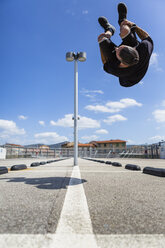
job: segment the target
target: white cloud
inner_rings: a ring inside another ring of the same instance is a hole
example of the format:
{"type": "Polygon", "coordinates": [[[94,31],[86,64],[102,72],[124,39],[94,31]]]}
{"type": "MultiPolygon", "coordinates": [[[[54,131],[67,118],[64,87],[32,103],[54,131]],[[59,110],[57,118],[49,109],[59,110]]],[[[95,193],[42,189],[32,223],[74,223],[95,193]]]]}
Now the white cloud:
{"type": "Polygon", "coordinates": [[[45,126],[45,122],[44,121],[40,121],[38,122],[41,126],[45,126]]]}
{"type": "Polygon", "coordinates": [[[72,114],[68,114],[63,117],[65,118],[58,119],[57,122],[56,122],[52,120],[50,122],[51,127],[52,126],[56,126],[69,127],[73,127],[73,120],[72,119],[73,115],[72,114]]]}
{"type": "Polygon", "coordinates": [[[103,105],[88,105],[84,108],[90,111],[99,112],[109,113],[113,113],[113,111],[107,107],[103,105]]]}
{"type": "MultiPolygon", "coordinates": [[[[94,128],[99,128],[100,126],[100,122],[96,120],[86,117],[80,116],[80,120],[78,121],[78,125],[79,129],[94,128]]],[[[60,119],[57,120],[57,122],[53,121],[50,121],[50,125],[55,126],[69,127],[73,127],[74,126],[73,115],[71,114],[66,114],[64,118],[60,119]]]]}
{"type": "Polygon", "coordinates": [[[121,115],[112,115],[114,116],[109,116],[108,118],[103,120],[106,124],[110,125],[115,122],[125,121],[128,119],[121,115]]]}
{"type": "Polygon", "coordinates": [[[159,66],[158,60],[159,54],[155,52],[153,52],[151,56],[150,62],[150,66],[152,66],[158,71],[162,71],[162,67],[161,69],[159,66]]]}
{"type": "Polygon", "coordinates": [[[22,120],[26,120],[28,117],[23,115],[19,115],[18,118],[18,119],[22,120]]]}
{"type": "Polygon", "coordinates": [[[100,128],[100,122],[96,120],[86,117],[81,117],[80,115],[79,127],[80,129],[91,128],[100,128]]]}
{"type": "Polygon", "coordinates": [[[17,127],[16,123],[10,120],[4,120],[0,119],[0,141],[1,145],[3,143],[12,143],[16,144],[16,143],[18,144],[22,142],[23,135],[27,134],[26,133],[24,129],[23,128],[21,129],[17,127]],[[19,138],[21,135],[21,139],[19,138]]]}
{"type": "Polygon", "coordinates": [[[155,142],[160,142],[161,140],[165,140],[165,136],[157,135],[152,137],[148,140],[151,140],[155,142]]]}
{"type": "Polygon", "coordinates": [[[50,122],[51,127],[52,126],[57,126],[56,122],[52,120],[50,122]]]}
{"type": "Polygon", "coordinates": [[[165,107],[165,100],[162,101],[162,106],[165,107]]]}
{"type": "Polygon", "coordinates": [[[159,109],[157,110],[156,110],[152,113],[156,121],[156,122],[160,123],[165,122],[165,110],[161,110],[159,109]]]}
{"type": "Polygon", "coordinates": [[[43,133],[38,133],[34,135],[35,139],[35,142],[38,143],[42,143],[46,144],[55,143],[66,141],[68,140],[67,137],[63,136],[59,136],[56,132],[45,132],[43,133]]]}
{"type": "Polygon", "coordinates": [[[136,106],[141,107],[142,105],[142,104],[137,102],[136,100],[129,98],[124,98],[126,99],[121,99],[119,102],[115,101],[117,102],[113,102],[109,101],[106,105],[111,108],[117,111],[117,112],[120,111],[125,108],[136,106]]]}
{"type": "Polygon", "coordinates": [[[8,120],[4,120],[0,119],[0,130],[2,131],[1,134],[1,135],[5,135],[6,137],[12,135],[23,135],[25,134],[25,130],[23,129],[19,129],[14,121],[8,120]]]}
{"type": "Polygon", "coordinates": [[[105,129],[100,129],[95,131],[97,132],[95,133],[102,134],[108,134],[109,132],[105,129]]]}
{"type": "Polygon", "coordinates": [[[99,94],[103,94],[105,93],[101,90],[90,90],[82,89],[80,92],[84,94],[93,93],[99,94]]]}
{"type": "Polygon", "coordinates": [[[150,63],[151,67],[153,64],[155,66],[156,65],[157,67],[158,63],[158,57],[159,55],[155,52],[153,52],[150,59],[150,63]]]}
{"type": "Polygon", "coordinates": [[[109,101],[106,105],[111,108],[114,109],[120,110],[126,108],[136,106],[141,107],[142,105],[142,104],[137,102],[136,100],[129,98],[124,98],[126,99],[121,99],[119,102],[115,101],[117,102],[113,102],[109,101]]]}
{"type": "Polygon", "coordinates": [[[142,104],[137,102],[136,100],[129,98],[124,98],[126,99],[122,99],[119,101],[110,101],[105,104],[105,106],[103,105],[88,105],[84,108],[91,111],[99,112],[110,113],[115,113],[119,112],[124,109],[127,108],[136,106],[141,108],[142,104]]]}
{"type": "Polygon", "coordinates": [[[88,142],[93,140],[97,140],[98,138],[98,136],[94,135],[90,135],[92,136],[84,136],[80,138],[85,142],[88,142]]]}
{"type": "Polygon", "coordinates": [[[101,95],[105,93],[101,90],[92,90],[82,89],[80,92],[82,95],[88,98],[92,101],[95,101],[97,99],[98,101],[98,95],[101,95]]]}
{"type": "Polygon", "coordinates": [[[94,95],[88,94],[84,95],[91,100],[94,101],[96,96],[94,95]]]}
{"type": "Polygon", "coordinates": [[[127,144],[130,145],[135,144],[135,141],[131,140],[127,140],[127,144]]]}
{"type": "Polygon", "coordinates": [[[75,16],[75,12],[73,10],[69,9],[68,10],[67,8],[66,13],[70,15],[75,16]]]}
{"type": "Polygon", "coordinates": [[[83,10],[82,13],[83,15],[87,15],[88,14],[88,10],[83,10]]]}

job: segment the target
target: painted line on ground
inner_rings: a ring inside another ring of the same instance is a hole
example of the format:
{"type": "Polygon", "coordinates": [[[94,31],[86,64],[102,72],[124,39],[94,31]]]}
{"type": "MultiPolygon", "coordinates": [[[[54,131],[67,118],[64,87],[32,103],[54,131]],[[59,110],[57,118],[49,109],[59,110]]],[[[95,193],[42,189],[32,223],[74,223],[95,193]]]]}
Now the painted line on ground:
{"type": "MultiPolygon", "coordinates": [[[[87,247],[88,241],[93,238],[93,234],[63,234],[63,239],[67,242],[62,246],[54,246],[58,236],[60,240],[62,235],[46,234],[0,234],[0,248],[54,248],[58,247],[62,248],[71,247],[82,248],[87,247]],[[71,239],[73,243],[74,241],[74,245],[70,244],[71,239]]],[[[97,234],[95,235],[97,242],[99,248],[120,248],[118,247],[127,248],[165,248],[165,234],[129,234],[119,235],[115,234],[109,235],[101,235],[97,234]]]]}
{"type": "Polygon", "coordinates": [[[108,247],[115,248],[158,248],[165,248],[165,235],[163,234],[120,234],[118,235],[114,234],[111,235],[96,235],[97,240],[98,242],[98,246],[101,248],[110,248],[108,247]]]}
{"type": "MultiPolygon", "coordinates": [[[[55,234],[0,234],[0,248],[56,248],[54,247],[63,248],[69,247],[76,248],[92,247],[97,248],[120,248],[118,247],[127,248],[159,248],[157,247],[165,248],[165,234],[142,234],[138,235],[134,234],[114,235],[102,235],[98,234],[94,235],[92,229],[92,225],[87,204],[86,198],[83,187],[84,184],[74,185],[74,178],[78,178],[81,179],[79,168],[77,166],[73,168],[71,179],[66,195],[58,226],[55,234]]],[[[114,171],[118,173],[121,171],[114,171]]],[[[113,172],[112,170],[107,172],[113,172]]]]}
{"type": "MultiPolygon", "coordinates": [[[[60,172],[58,173],[62,172],[66,172],[66,170],[52,170],[54,169],[50,170],[43,170],[39,169],[41,170],[33,169],[28,169],[24,170],[20,170],[16,172],[22,172],[20,171],[24,172],[23,171],[27,173],[29,172],[30,174],[32,172],[37,173],[41,173],[39,172],[43,173],[47,172],[50,173],[55,172],[56,173],[60,172]]],[[[72,172],[72,170],[68,170],[68,172],[72,172]]],[[[14,172],[16,171],[12,171],[10,172],[14,172]]]]}
{"type": "Polygon", "coordinates": [[[142,173],[141,171],[89,171],[81,170],[82,174],[84,172],[85,173],[89,173],[87,172],[92,173],[101,173],[99,172],[104,173],[137,173],[141,172],[142,173]]]}
{"type": "MultiPolygon", "coordinates": [[[[140,171],[93,171],[81,170],[82,173],[140,173],[140,171]]],[[[36,172],[34,173],[42,172],[40,173],[45,172],[55,172],[59,173],[62,172],[66,172],[66,170],[56,170],[54,169],[50,170],[46,170],[38,169],[40,170],[34,169],[26,169],[24,170],[20,170],[16,172],[20,172],[22,171],[27,172],[36,172]]],[[[73,170],[68,170],[68,172],[70,172],[73,170]]],[[[12,170],[11,172],[13,172],[12,170]]]]}
{"type": "Polygon", "coordinates": [[[18,170],[14,170],[14,171],[10,169],[12,168],[8,168],[8,171],[13,172],[18,172],[25,171],[34,170],[30,168],[18,170]]]}
{"type": "Polygon", "coordinates": [[[89,212],[86,198],[83,186],[82,184],[75,185],[75,179],[80,179],[81,181],[81,176],[79,166],[74,166],[69,184],[61,214],[58,225],[56,230],[54,243],[54,247],[62,248],[67,247],[77,248],[78,247],[83,247],[98,248],[95,236],[93,233],[92,225],[89,212]],[[79,234],[81,238],[77,240],[79,234]]]}

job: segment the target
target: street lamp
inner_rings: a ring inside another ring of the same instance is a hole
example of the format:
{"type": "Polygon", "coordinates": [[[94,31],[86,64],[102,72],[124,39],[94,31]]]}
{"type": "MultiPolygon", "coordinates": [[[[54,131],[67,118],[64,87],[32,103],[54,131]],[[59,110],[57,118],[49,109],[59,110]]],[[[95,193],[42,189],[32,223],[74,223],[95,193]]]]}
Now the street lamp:
{"type": "Polygon", "coordinates": [[[66,59],[68,62],[72,62],[74,60],[75,64],[74,62],[74,165],[77,165],[78,163],[78,129],[78,59],[81,63],[82,62],[86,61],[86,53],[84,52],[79,52],[76,54],[73,52],[67,52],[66,55],[66,59]]]}

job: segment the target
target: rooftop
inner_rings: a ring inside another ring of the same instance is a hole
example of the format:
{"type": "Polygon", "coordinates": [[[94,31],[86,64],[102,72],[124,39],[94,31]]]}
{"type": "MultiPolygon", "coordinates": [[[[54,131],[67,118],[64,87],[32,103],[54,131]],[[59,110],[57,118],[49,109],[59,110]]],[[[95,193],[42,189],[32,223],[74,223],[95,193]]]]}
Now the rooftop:
{"type": "Polygon", "coordinates": [[[116,140],[112,140],[98,141],[91,141],[90,143],[102,144],[103,143],[126,143],[126,141],[117,139],[116,140]]]}

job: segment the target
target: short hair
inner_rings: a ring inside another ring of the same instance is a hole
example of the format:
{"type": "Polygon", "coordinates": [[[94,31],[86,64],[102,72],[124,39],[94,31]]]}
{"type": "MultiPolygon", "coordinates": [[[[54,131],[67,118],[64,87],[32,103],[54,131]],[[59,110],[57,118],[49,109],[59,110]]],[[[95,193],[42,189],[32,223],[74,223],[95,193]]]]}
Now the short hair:
{"type": "Polygon", "coordinates": [[[131,47],[125,46],[127,47],[123,47],[120,52],[119,55],[120,56],[122,61],[121,61],[122,63],[128,65],[132,65],[130,66],[137,64],[139,61],[139,55],[136,49],[131,47]]]}

